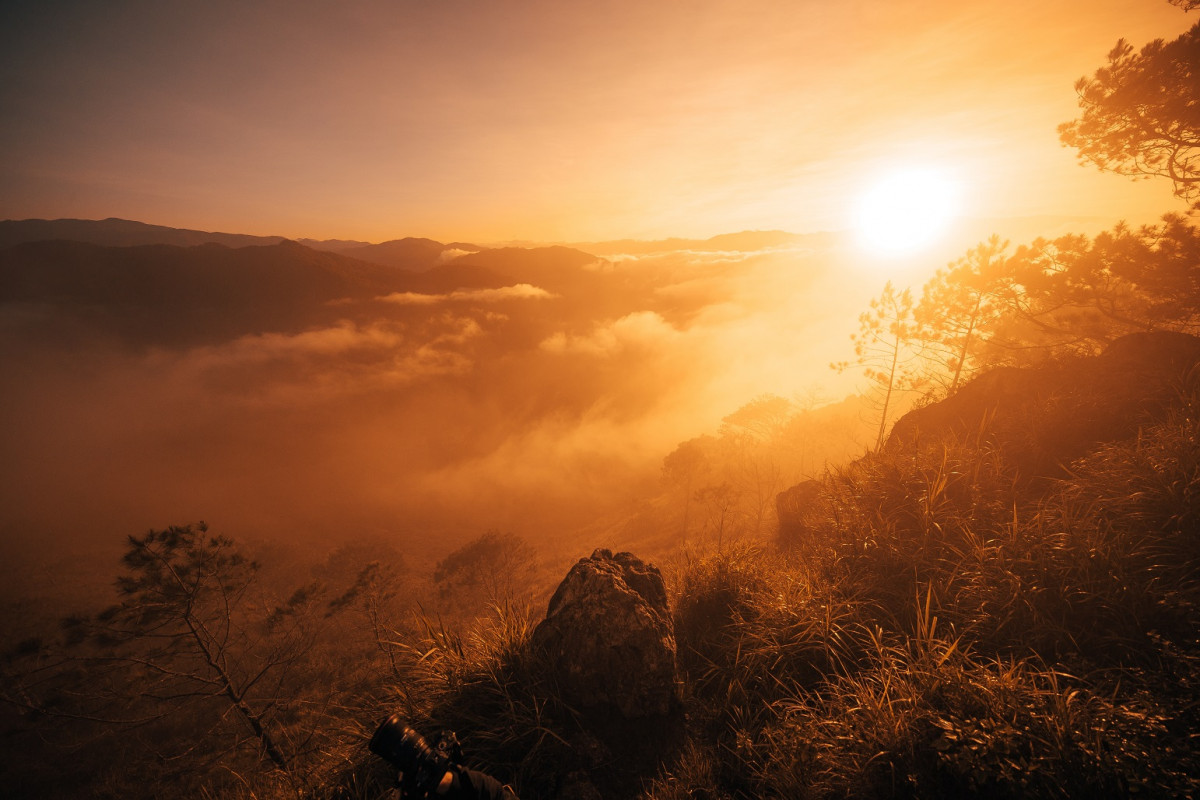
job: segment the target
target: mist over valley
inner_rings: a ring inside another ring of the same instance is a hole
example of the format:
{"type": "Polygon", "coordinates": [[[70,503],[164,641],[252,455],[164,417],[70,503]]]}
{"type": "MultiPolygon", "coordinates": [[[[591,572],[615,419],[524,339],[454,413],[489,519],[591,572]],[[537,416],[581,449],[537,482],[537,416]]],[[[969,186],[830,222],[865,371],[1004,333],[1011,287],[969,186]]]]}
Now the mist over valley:
{"type": "MultiPolygon", "coordinates": [[[[863,275],[850,266],[836,236],[751,233],[698,241],[592,243],[602,256],[565,246],[492,248],[409,238],[378,245],[259,241],[111,221],[6,222],[0,228],[0,321],[3,326],[3,391],[12,421],[2,434],[5,463],[22,465],[4,483],[4,543],[14,596],[37,591],[41,574],[66,568],[84,579],[108,580],[95,561],[113,559],[127,533],[201,519],[234,536],[288,544],[314,557],[358,536],[380,537],[431,562],[489,528],[512,531],[560,557],[623,539],[621,522],[658,491],[663,458],[681,441],[717,430],[723,418],[764,394],[791,398],[797,411],[841,399],[854,388],[827,369],[863,299],[846,286],[863,275]]],[[[828,443],[777,466],[781,485],[824,467],[828,443]]],[[[844,431],[841,453],[862,449],[867,433],[844,431]]]]}

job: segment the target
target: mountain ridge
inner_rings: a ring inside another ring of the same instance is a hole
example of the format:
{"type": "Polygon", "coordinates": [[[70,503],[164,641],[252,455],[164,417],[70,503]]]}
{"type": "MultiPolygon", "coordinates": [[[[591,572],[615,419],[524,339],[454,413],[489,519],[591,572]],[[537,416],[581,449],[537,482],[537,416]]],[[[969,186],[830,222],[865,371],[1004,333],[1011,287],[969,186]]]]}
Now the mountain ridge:
{"type": "Polygon", "coordinates": [[[67,218],[50,220],[42,219],[0,220],[0,248],[36,241],[61,240],[76,241],[105,246],[132,246],[156,244],[191,246],[208,243],[222,244],[231,247],[257,246],[275,244],[285,241],[287,237],[213,232],[170,227],[111,217],[101,220],[88,220],[67,218]]]}

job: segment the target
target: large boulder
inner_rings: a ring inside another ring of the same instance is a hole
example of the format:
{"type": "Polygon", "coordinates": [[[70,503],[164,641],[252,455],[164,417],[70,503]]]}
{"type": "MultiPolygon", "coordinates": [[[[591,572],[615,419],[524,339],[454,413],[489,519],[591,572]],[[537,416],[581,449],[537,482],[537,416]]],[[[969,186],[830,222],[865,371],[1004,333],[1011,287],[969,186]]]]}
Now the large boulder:
{"type": "Polygon", "coordinates": [[[660,571],[629,553],[600,549],[576,563],[557,589],[550,602],[545,620],[533,631],[533,646],[541,649],[567,701],[581,708],[615,712],[627,719],[666,715],[676,702],[675,668],[676,642],[664,584],[660,571]]]}

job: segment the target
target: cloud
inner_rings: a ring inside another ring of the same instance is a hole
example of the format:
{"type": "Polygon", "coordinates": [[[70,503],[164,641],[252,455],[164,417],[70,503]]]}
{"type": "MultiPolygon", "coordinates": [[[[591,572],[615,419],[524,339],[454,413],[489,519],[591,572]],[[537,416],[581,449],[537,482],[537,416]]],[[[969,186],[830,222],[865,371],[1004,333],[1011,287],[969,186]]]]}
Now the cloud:
{"type": "Polygon", "coordinates": [[[469,255],[472,251],[455,248],[449,248],[442,250],[437,259],[437,264],[443,264],[454,260],[465,255],[469,255]]]}
{"type": "Polygon", "coordinates": [[[556,297],[552,293],[527,283],[497,288],[473,289],[462,289],[444,294],[427,294],[411,292],[397,292],[378,298],[383,301],[403,305],[432,305],[448,302],[497,302],[513,299],[546,299],[556,297]]]}
{"type": "Polygon", "coordinates": [[[624,264],[630,262],[648,262],[683,261],[692,265],[717,264],[738,264],[757,257],[774,255],[805,254],[816,251],[812,246],[796,245],[792,244],[748,250],[706,250],[684,249],[664,250],[641,253],[618,253],[605,255],[606,259],[615,264],[624,264]]]}
{"type": "Polygon", "coordinates": [[[191,355],[201,366],[224,365],[235,363],[257,363],[309,356],[341,356],[356,350],[373,350],[398,347],[404,339],[398,330],[378,324],[360,327],[352,322],[344,320],[330,327],[310,330],[295,334],[278,333],[274,332],[244,336],[222,345],[196,348],[191,355]]]}
{"type": "Polygon", "coordinates": [[[163,388],[174,387],[182,397],[206,396],[234,406],[309,406],[333,399],[406,386],[443,377],[468,374],[474,366],[473,342],[486,335],[482,324],[473,317],[445,313],[432,316],[416,326],[393,321],[358,324],[343,319],[334,325],[291,334],[271,333],[244,336],[222,344],[195,348],[183,353],[156,351],[146,355],[140,367],[130,364],[132,371],[140,369],[162,376],[163,388]]]}
{"type": "Polygon", "coordinates": [[[657,313],[652,311],[639,311],[627,315],[609,323],[595,327],[590,334],[580,336],[570,335],[560,330],[540,342],[540,349],[551,353],[566,354],[610,355],[629,349],[653,347],[679,338],[680,332],[657,313]]]}
{"type": "Polygon", "coordinates": [[[22,423],[0,439],[0,456],[23,467],[5,489],[7,517],[47,541],[49,532],[121,540],[124,532],[204,518],[226,532],[327,546],[364,531],[376,532],[430,561],[491,526],[514,531],[543,547],[595,547],[603,521],[625,515],[627,503],[656,483],[662,457],[680,441],[715,430],[719,420],[762,393],[786,394],[834,377],[826,364],[846,349],[864,298],[877,289],[844,265],[789,254],[761,256],[738,265],[678,256],[625,262],[612,277],[612,297],[586,293],[550,304],[490,303],[489,299],[547,296],[533,285],[404,297],[398,305],[364,303],[314,320],[310,329],[258,334],[195,349],[109,353],[98,344],[65,357],[48,342],[30,342],[46,352],[33,360],[18,341],[0,335],[0,358],[9,353],[0,391],[22,423]]]}

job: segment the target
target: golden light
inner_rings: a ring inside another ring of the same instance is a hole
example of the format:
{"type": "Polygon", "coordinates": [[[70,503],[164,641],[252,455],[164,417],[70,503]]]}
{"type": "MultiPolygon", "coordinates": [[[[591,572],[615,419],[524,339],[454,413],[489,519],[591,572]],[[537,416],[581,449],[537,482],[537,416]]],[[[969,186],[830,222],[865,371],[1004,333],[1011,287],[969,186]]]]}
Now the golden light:
{"type": "Polygon", "coordinates": [[[879,255],[901,255],[913,252],[936,242],[958,213],[959,193],[956,183],[942,171],[927,167],[907,167],[890,172],[873,185],[859,200],[854,225],[860,246],[879,255]]]}

